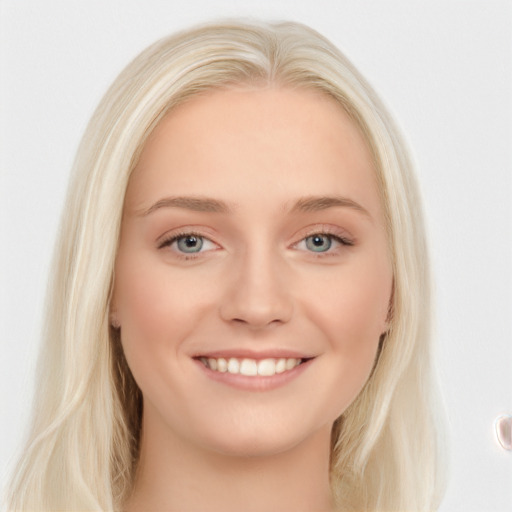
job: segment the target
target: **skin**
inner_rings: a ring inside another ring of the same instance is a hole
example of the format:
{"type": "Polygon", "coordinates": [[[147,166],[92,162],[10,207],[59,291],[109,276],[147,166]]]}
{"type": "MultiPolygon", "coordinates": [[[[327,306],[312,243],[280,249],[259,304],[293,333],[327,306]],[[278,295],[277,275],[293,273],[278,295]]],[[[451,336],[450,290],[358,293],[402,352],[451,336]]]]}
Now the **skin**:
{"type": "Polygon", "coordinates": [[[126,506],[128,511],[157,510],[248,510],[333,510],[328,477],[330,434],[333,422],[350,405],[365,384],[373,367],[380,335],[386,331],[392,279],[383,212],[369,150],[357,127],[335,101],[315,91],[241,87],[207,93],[176,108],[160,123],[147,142],[127,189],[111,313],[120,330],[127,361],[143,394],[144,406],[141,454],[133,493],[126,506]],[[296,377],[275,388],[241,389],[213,379],[196,356],[214,352],[269,354],[277,351],[293,351],[312,359],[296,377]],[[204,242],[200,253],[182,254],[176,238],[192,232],[204,242]],[[320,252],[310,249],[315,232],[328,249],[320,252]]]}

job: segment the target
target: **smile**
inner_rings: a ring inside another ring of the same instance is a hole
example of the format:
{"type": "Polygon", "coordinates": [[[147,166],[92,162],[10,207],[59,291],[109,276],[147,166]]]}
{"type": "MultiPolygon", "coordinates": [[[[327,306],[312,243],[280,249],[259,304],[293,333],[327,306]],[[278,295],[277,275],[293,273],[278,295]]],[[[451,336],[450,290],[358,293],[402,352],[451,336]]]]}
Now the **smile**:
{"type": "Polygon", "coordinates": [[[213,371],[221,373],[227,373],[235,375],[241,375],[250,377],[265,376],[269,377],[287,372],[293,369],[306,361],[305,359],[293,358],[268,358],[259,360],[248,358],[225,358],[221,357],[217,358],[210,358],[202,357],[198,359],[203,363],[205,367],[213,371]]]}

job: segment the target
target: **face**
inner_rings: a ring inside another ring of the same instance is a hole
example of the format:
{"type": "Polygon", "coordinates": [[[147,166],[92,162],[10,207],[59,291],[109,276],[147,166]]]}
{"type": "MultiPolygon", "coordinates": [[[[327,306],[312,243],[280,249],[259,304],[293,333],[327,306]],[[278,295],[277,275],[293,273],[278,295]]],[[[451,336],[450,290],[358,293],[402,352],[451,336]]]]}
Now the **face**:
{"type": "Polygon", "coordinates": [[[229,454],[272,454],[288,449],[317,437],[328,439],[333,422],[356,397],[370,375],[381,334],[386,331],[392,278],[383,213],[370,154],[360,131],[335,101],[314,91],[272,88],[262,89],[240,88],[210,92],[177,107],[160,123],[147,142],[127,188],[111,312],[121,329],[121,340],[129,366],[143,394],[145,434],[166,435],[201,448],[229,454]]]}

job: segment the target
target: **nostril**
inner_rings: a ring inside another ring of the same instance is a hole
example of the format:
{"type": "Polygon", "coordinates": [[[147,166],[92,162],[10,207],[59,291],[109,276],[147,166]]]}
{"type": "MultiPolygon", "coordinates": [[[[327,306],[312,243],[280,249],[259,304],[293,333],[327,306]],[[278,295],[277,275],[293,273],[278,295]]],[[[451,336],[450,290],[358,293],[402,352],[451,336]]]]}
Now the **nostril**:
{"type": "Polygon", "coordinates": [[[293,308],[292,299],[287,287],[283,285],[279,286],[277,279],[262,275],[253,269],[253,271],[241,273],[239,279],[234,279],[226,289],[219,305],[219,312],[222,319],[233,324],[259,329],[271,325],[277,325],[288,322],[292,315],[293,308]]]}
{"type": "Polygon", "coordinates": [[[269,320],[265,318],[258,319],[254,318],[248,319],[238,318],[234,318],[230,321],[233,323],[246,326],[251,329],[259,329],[281,324],[285,322],[280,319],[273,319],[269,320]]]}

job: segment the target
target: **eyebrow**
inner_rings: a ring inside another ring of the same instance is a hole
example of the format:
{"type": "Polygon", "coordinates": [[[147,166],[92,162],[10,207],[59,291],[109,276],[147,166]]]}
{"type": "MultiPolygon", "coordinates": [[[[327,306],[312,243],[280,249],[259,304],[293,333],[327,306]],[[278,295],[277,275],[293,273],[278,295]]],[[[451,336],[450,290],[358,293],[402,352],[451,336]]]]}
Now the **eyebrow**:
{"type": "Polygon", "coordinates": [[[210,198],[191,196],[180,196],[176,197],[167,197],[159,200],[146,210],[142,210],[139,214],[142,216],[146,216],[159,209],[164,208],[181,208],[199,212],[222,213],[228,213],[232,210],[225,202],[210,198]]]}
{"type": "Polygon", "coordinates": [[[340,196],[309,196],[300,199],[295,203],[290,212],[316,212],[335,207],[351,208],[363,214],[371,219],[370,213],[362,206],[358,203],[348,198],[340,196]]]}
{"type": "MultiPolygon", "coordinates": [[[[174,196],[164,198],[159,200],[147,209],[136,212],[142,216],[146,216],[162,208],[181,208],[199,212],[218,213],[229,213],[233,210],[226,202],[211,198],[198,196],[174,196]]],[[[362,206],[358,203],[348,198],[340,196],[308,196],[299,199],[295,202],[290,210],[290,213],[308,213],[320,211],[335,207],[349,208],[358,211],[371,219],[370,213],[362,206]]]]}

